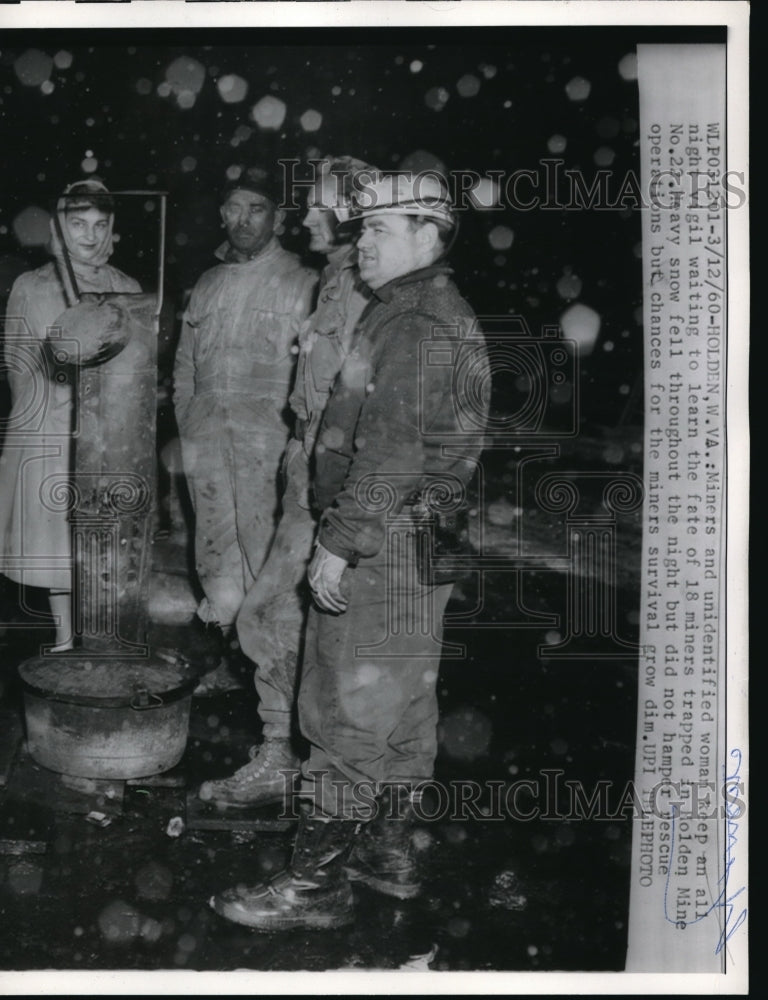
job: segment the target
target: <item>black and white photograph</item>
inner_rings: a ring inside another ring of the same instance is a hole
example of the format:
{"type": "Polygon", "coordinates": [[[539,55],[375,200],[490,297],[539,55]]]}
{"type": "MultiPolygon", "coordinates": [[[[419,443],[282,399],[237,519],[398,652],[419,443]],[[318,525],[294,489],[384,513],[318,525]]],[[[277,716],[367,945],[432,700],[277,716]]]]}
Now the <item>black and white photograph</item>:
{"type": "Polygon", "coordinates": [[[748,3],[647,3],[170,3],[28,3],[0,5],[0,923],[0,993],[747,993],[749,775],[747,657],[749,248],[748,3]]]}

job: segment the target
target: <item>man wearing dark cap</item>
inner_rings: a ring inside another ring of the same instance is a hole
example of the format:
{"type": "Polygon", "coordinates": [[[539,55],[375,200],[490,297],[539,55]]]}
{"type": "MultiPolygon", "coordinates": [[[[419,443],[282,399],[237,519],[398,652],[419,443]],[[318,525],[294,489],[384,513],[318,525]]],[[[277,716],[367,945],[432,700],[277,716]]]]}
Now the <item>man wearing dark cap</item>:
{"type": "MultiPolygon", "coordinates": [[[[228,182],[222,193],[220,214],[228,238],[215,252],[221,263],[204,273],[193,290],[185,315],[174,367],[174,400],[185,468],[195,512],[195,552],[197,573],[205,596],[196,613],[204,624],[218,627],[225,638],[231,631],[244,597],[263,564],[276,523],[278,469],[290,431],[284,415],[295,365],[294,347],[300,327],[310,312],[317,275],[281,246],[276,234],[284,220],[278,179],[259,167],[250,167],[228,182]]],[[[199,694],[212,686],[204,679],[199,694]]]]}

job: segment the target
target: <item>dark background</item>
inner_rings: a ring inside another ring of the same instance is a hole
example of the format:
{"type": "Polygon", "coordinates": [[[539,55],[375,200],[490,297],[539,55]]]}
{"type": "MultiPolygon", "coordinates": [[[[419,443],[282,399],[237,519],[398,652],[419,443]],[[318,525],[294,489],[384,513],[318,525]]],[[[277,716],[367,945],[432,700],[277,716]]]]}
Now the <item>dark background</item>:
{"type": "MultiPolygon", "coordinates": [[[[597,170],[595,152],[607,146],[613,153],[611,190],[616,191],[629,170],[639,177],[637,81],[623,79],[617,65],[640,41],[715,40],[718,29],[500,28],[465,29],[385,29],[90,31],[4,32],[0,46],[0,119],[4,138],[0,182],[0,295],[6,295],[15,274],[46,259],[43,248],[21,247],[14,233],[13,219],[29,205],[48,207],[67,182],[98,175],[112,189],[163,190],[169,192],[162,364],[168,367],[185,294],[208,265],[221,235],[216,199],[229,166],[335,153],[352,154],[382,168],[430,167],[436,157],[449,170],[543,170],[542,161],[557,156],[591,183],[597,170]],[[161,97],[169,65],[186,56],[205,71],[202,85],[191,106],[181,107],[176,92],[161,97]],[[55,58],[48,84],[24,85],[18,60],[31,48],[55,58]],[[268,94],[285,102],[286,116],[279,130],[262,130],[249,115],[254,104],[268,94]],[[225,103],[215,80],[234,73],[249,84],[244,101],[225,103]],[[576,76],[592,84],[587,100],[572,101],[564,88],[576,76]],[[323,116],[319,129],[305,132],[300,117],[310,108],[323,116]],[[547,144],[552,135],[565,136],[567,147],[553,155],[547,144]],[[433,89],[443,87],[446,100],[436,109],[433,89]],[[97,164],[82,168],[88,151],[97,164]]],[[[612,427],[636,414],[641,347],[640,214],[632,209],[519,211],[508,207],[499,211],[465,212],[453,259],[460,287],[479,315],[522,315],[533,332],[557,321],[571,300],[557,292],[557,281],[570,272],[582,281],[577,299],[601,316],[600,338],[591,357],[582,356],[581,423],[612,427]],[[515,235],[509,249],[493,249],[488,234],[501,224],[515,235]]],[[[141,198],[119,215],[117,228],[124,236],[113,262],[148,282],[156,270],[157,203],[148,209],[141,198]]],[[[289,217],[284,243],[302,253],[308,245],[298,212],[289,217]]]]}

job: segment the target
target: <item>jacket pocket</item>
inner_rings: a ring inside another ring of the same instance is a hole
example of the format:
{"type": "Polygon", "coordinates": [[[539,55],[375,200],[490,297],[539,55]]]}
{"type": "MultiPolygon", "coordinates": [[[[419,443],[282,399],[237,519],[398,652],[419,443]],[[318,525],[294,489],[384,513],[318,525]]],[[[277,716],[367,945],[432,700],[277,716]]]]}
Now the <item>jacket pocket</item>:
{"type": "MultiPolygon", "coordinates": [[[[292,328],[290,314],[267,310],[255,310],[250,317],[248,341],[245,350],[249,359],[259,364],[278,364],[293,358],[291,350],[295,332],[292,328]]],[[[243,360],[247,367],[247,361],[244,356],[243,360]]]]}

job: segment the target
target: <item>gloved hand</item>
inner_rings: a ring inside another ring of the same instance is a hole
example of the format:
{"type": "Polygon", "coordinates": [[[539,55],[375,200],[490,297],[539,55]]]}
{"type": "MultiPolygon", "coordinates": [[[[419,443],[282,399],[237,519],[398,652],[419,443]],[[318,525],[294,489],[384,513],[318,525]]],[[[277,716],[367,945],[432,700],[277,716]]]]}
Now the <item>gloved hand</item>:
{"type": "Polygon", "coordinates": [[[308,570],[308,580],[315,602],[321,609],[338,613],[343,613],[347,608],[348,600],[341,591],[341,582],[344,571],[348,564],[346,560],[332,553],[318,543],[308,570]]]}

